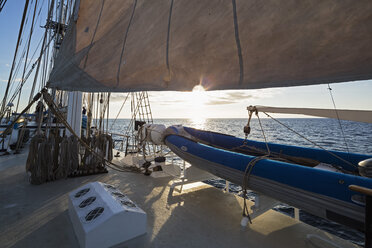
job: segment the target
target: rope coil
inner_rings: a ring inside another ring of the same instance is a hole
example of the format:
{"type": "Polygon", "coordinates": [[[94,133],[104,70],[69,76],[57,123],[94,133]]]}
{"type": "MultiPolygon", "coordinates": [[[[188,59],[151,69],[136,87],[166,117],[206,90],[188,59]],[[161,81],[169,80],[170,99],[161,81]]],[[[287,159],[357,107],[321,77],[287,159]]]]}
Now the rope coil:
{"type": "MultiPolygon", "coordinates": [[[[57,109],[54,102],[45,88],[33,98],[33,103],[39,99],[42,94],[45,101],[51,111],[56,117],[72,134],[72,136],[61,138],[57,129],[56,134],[51,132],[48,139],[41,131],[32,138],[30,145],[29,153],[26,164],[26,170],[30,175],[30,183],[38,185],[46,182],[58,179],[65,178],[79,168],[80,161],[79,156],[80,149],[79,142],[85,149],[85,153],[81,163],[88,168],[94,168],[107,166],[114,170],[122,172],[132,172],[141,173],[141,170],[133,166],[128,166],[122,167],[112,162],[113,156],[112,148],[113,144],[112,137],[104,133],[99,133],[90,140],[91,146],[81,139],[73,130],[64,117],[57,109]]],[[[31,104],[22,112],[25,112],[33,104],[31,104]]],[[[16,123],[17,117],[14,121],[16,123]]]]}

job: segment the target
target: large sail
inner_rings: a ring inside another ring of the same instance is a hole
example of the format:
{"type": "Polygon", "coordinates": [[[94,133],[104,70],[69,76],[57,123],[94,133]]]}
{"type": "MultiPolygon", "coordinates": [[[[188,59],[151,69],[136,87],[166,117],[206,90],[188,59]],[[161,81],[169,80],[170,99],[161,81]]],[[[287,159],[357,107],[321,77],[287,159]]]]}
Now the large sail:
{"type": "Polygon", "coordinates": [[[197,84],[201,84],[208,90],[265,88],[340,82],[368,79],[372,79],[372,0],[345,0],[341,1],[325,0],[300,1],[292,0],[210,0],[206,1],[194,0],[160,0],[156,1],[136,0],[80,0],[76,9],[76,20],[71,23],[50,77],[49,86],[65,90],[93,91],[190,90],[197,84]]]}

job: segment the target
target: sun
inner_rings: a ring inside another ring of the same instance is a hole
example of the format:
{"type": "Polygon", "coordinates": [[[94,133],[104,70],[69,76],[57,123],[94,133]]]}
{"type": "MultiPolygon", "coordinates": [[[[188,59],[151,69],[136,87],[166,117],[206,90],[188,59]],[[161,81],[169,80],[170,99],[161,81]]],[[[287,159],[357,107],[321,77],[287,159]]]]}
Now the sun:
{"type": "Polygon", "coordinates": [[[189,103],[190,109],[189,114],[189,118],[191,121],[193,126],[197,128],[203,128],[206,120],[206,108],[205,110],[206,104],[206,93],[204,88],[200,85],[196,85],[190,94],[189,99],[189,103]]]}
{"type": "Polygon", "coordinates": [[[201,85],[196,85],[192,90],[192,92],[205,92],[205,90],[203,86],[201,85]]]}

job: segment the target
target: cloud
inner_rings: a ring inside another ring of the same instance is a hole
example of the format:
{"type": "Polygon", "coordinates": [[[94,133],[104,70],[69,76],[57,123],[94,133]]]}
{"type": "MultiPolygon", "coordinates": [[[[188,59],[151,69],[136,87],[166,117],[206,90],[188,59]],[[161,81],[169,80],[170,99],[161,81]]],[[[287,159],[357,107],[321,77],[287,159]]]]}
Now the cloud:
{"type": "Polygon", "coordinates": [[[210,100],[204,104],[209,105],[222,105],[235,103],[235,101],[223,100],[210,100]]]}
{"type": "Polygon", "coordinates": [[[5,64],[6,68],[7,67],[11,66],[9,64],[5,64]]]}
{"type": "MultiPolygon", "coordinates": [[[[127,96],[128,93],[112,93],[110,97],[110,102],[120,102],[124,101],[127,96]]],[[[126,100],[128,101],[130,98],[130,97],[126,100]]]]}
{"type": "Polygon", "coordinates": [[[281,91],[270,89],[262,89],[258,90],[237,90],[221,91],[217,91],[207,92],[206,95],[206,100],[205,104],[208,105],[221,105],[238,103],[245,102],[249,99],[250,100],[255,100],[265,98],[270,98],[279,93],[281,91]]]}
{"type": "Polygon", "coordinates": [[[250,98],[254,97],[253,96],[252,93],[240,91],[236,91],[238,92],[228,92],[226,98],[237,100],[245,99],[250,98]]]}
{"type": "MultiPolygon", "coordinates": [[[[265,98],[270,98],[280,93],[281,91],[277,89],[260,89],[256,90],[234,90],[212,91],[207,91],[202,94],[204,94],[202,102],[205,105],[225,105],[241,103],[245,103],[249,100],[250,101],[265,98]]],[[[169,106],[182,104],[183,106],[189,105],[193,105],[195,101],[201,101],[195,98],[194,92],[160,91],[148,92],[149,96],[150,104],[165,106],[169,106]]],[[[128,93],[116,93],[111,95],[110,101],[116,102],[123,101],[128,93]]],[[[197,97],[200,98],[200,92],[197,97]]]]}
{"type": "Polygon", "coordinates": [[[151,104],[156,102],[156,104],[164,106],[168,106],[173,105],[176,103],[177,104],[187,104],[187,102],[182,100],[183,101],[175,100],[164,100],[160,101],[150,101],[150,105],[151,104]]]}
{"type": "Polygon", "coordinates": [[[245,101],[250,98],[253,98],[253,95],[251,93],[242,91],[222,91],[218,92],[208,92],[207,99],[205,103],[207,105],[221,105],[239,103],[237,102],[245,101]]]}

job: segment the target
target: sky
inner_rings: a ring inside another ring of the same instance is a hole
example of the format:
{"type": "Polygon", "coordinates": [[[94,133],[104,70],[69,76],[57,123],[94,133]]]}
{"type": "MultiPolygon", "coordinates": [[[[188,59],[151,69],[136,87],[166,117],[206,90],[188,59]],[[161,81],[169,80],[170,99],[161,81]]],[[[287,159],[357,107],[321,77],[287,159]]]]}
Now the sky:
{"type": "MultiPolygon", "coordinates": [[[[250,105],[261,105],[279,107],[333,108],[332,100],[328,88],[328,84],[319,85],[295,87],[260,89],[258,90],[242,90],[179,92],[149,92],[149,97],[154,118],[247,118],[247,113],[246,107],[250,105]]],[[[2,99],[4,94],[10,71],[16,45],[19,27],[23,11],[24,0],[7,1],[7,2],[2,12],[0,12],[0,99],[2,99]]],[[[372,80],[351,82],[330,84],[337,109],[349,109],[372,110],[372,80]]],[[[42,36],[44,29],[39,26],[45,25],[46,15],[46,9],[43,9],[38,18],[34,37],[30,47],[35,49],[42,36]]],[[[127,93],[112,94],[110,109],[110,117],[115,117],[118,112],[127,93]]],[[[30,80],[25,86],[21,100],[21,107],[26,106],[32,82],[30,80]]],[[[119,118],[130,118],[129,106],[125,105],[122,112],[120,113],[119,118]]],[[[277,117],[302,117],[304,116],[282,115],[273,115],[277,117]]],[[[29,29],[30,20],[26,25],[26,30],[29,29]]],[[[39,4],[48,0],[39,0],[39,4]]],[[[37,54],[31,62],[35,61],[37,54]]]]}

